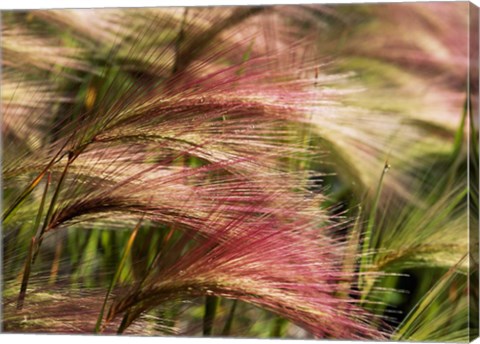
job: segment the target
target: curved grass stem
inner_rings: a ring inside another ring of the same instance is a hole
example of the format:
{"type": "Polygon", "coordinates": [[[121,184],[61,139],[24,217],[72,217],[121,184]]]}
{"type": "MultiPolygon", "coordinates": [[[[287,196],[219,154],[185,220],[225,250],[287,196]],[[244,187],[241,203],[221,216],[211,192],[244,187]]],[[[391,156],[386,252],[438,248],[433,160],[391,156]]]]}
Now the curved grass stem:
{"type": "Polygon", "coordinates": [[[111,281],[110,285],[108,289],[101,308],[96,324],[94,332],[97,333],[101,332],[101,328],[104,314],[106,305],[109,297],[119,278],[136,237],[141,226],[143,218],[139,220],[139,221],[134,229],[131,234],[124,251],[119,264],[111,281]]]}

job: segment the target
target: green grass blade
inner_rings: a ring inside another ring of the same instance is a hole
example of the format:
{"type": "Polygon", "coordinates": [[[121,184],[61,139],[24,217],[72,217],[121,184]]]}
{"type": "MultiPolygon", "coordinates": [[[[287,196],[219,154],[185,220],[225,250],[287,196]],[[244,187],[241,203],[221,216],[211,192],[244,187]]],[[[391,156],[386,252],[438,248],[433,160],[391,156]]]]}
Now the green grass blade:
{"type": "Polygon", "coordinates": [[[452,154],[452,159],[455,160],[458,156],[459,155],[463,145],[464,140],[465,124],[467,116],[468,108],[468,96],[467,99],[465,99],[461,120],[459,127],[458,127],[454,137],[454,142],[452,154]]]}
{"type": "Polygon", "coordinates": [[[463,263],[467,256],[468,255],[464,255],[462,259],[455,265],[450,268],[447,272],[413,308],[403,321],[397,328],[390,339],[394,340],[403,340],[408,334],[415,322],[427,309],[438,296],[446,287],[457,270],[463,263]]]}

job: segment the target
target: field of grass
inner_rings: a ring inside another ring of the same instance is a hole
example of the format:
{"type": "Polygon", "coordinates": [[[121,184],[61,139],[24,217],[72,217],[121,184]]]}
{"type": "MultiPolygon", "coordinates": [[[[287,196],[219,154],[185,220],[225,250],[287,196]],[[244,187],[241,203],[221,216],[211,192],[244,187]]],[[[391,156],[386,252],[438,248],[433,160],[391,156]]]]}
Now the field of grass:
{"type": "Polygon", "coordinates": [[[2,331],[12,333],[118,334],[233,337],[466,342],[478,335],[478,8],[465,2],[437,3],[324,5],[3,11],[1,40],[2,176],[2,331]]]}

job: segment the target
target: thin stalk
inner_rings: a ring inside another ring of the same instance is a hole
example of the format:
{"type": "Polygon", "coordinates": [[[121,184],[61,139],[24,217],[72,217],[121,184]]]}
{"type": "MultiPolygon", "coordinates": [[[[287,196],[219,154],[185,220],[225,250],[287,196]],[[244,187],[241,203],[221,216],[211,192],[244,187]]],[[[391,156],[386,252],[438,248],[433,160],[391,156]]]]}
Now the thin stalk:
{"type": "Polygon", "coordinates": [[[127,243],[119,264],[112,279],[108,289],[98,317],[94,332],[98,334],[101,330],[101,327],[103,319],[105,308],[110,294],[118,280],[125,264],[139,230],[140,229],[143,218],[139,220],[139,221],[133,231],[127,243]]]}
{"type": "MultiPolygon", "coordinates": [[[[368,251],[371,249],[372,241],[375,245],[378,239],[379,232],[373,233],[373,228],[375,224],[376,217],[383,184],[384,177],[390,168],[390,166],[387,161],[382,172],[377,188],[375,197],[372,209],[371,209],[367,226],[363,240],[362,250],[362,254],[360,267],[359,286],[361,290],[365,283],[365,277],[361,274],[366,271],[372,262],[372,258],[368,251]]],[[[367,295],[363,294],[363,298],[367,295]]]]}
{"type": "Polygon", "coordinates": [[[8,218],[14,211],[37,186],[43,178],[47,172],[47,171],[50,166],[50,165],[42,171],[32,182],[22,193],[14,202],[4,213],[2,217],[2,221],[4,221],[8,219],[8,218]]]}
{"type": "MultiPolygon", "coordinates": [[[[163,238],[163,243],[158,250],[150,264],[148,266],[144,275],[138,282],[135,288],[136,292],[140,291],[141,288],[148,277],[150,272],[160,258],[163,248],[171,237],[174,231],[174,228],[171,228],[169,232],[163,238]]],[[[130,323],[130,318],[131,314],[130,310],[127,310],[124,316],[118,329],[117,330],[117,334],[122,334],[129,325],[130,323]]]]}
{"type": "Polygon", "coordinates": [[[212,333],[214,320],[215,320],[218,303],[219,299],[215,296],[206,296],[205,299],[205,311],[203,321],[203,335],[206,336],[210,336],[212,333]]]}
{"type": "Polygon", "coordinates": [[[32,256],[35,249],[35,246],[39,236],[39,227],[41,219],[43,212],[45,202],[51,180],[51,175],[49,171],[48,175],[47,180],[38,211],[34,225],[34,227],[37,231],[36,236],[32,237],[27,256],[26,260],[23,274],[21,287],[17,304],[17,309],[22,309],[24,300],[26,295],[26,292],[30,275],[32,260],[32,256]]]}
{"type": "Polygon", "coordinates": [[[124,317],[123,317],[120,325],[117,331],[117,334],[122,334],[128,326],[130,319],[130,312],[128,309],[125,313],[124,317]]]}
{"type": "Polygon", "coordinates": [[[3,213],[2,218],[2,222],[8,219],[9,216],[12,215],[15,210],[37,186],[51,167],[56,161],[57,158],[63,150],[69,141],[68,139],[65,143],[57,153],[50,161],[49,163],[37,176],[17,198],[11,206],[3,213]]]}
{"type": "Polygon", "coordinates": [[[356,216],[354,225],[351,231],[348,239],[347,250],[343,259],[343,271],[347,276],[351,275],[352,277],[345,281],[341,283],[341,287],[339,295],[344,297],[348,296],[354,276],[356,259],[357,259],[358,248],[360,240],[362,211],[362,207],[359,205],[357,216],[356,216]]]}
{"type": "Polygon", "coordinates": [[[36,232],[35,236],[37,241],[40,239],[40,232],[41,234],[40,226],[41,218],[43,214],[44,208],[45,203],[48,191],[51,181],[51,172],[49,172],[47,177],[47,181],[45,187],[42,197],[41,201],[34,225],[34,230],[35,228],[36,232]]]}
{"type": "Polygon", "coordinates": [[[35,237],[32,237],[25,264],[21,287],[17,303],[17,310],[21,310],[23,307],[24,301],[26,294],[31,269],[32,257],[33,249],[35,245],[35,237]]]}
{"type": "Polygon", "coordinates": [[[136,289],[138,291],[139,291],[145,282],[153,268],[155,266],[159,260],[163,252],[164,248],[172,236],[175,230],[174,226],[163,238],[162,243],[159,248],[155,256],[151,262],[148,266],[144,275],[142,279],[141,278],[137,284],[136,289]]]}
{"type": "Polygon", "coordinates": [[[49,207],[42,227],[37,235],[37,245],[33,254],[32,263],[34,263],[38,254],[41,244],[43,240],[43,235],[46,229],[50,222],[52,214],[54,209],[64,181],[69,168],[74,159],[73,155],[69,154],[67,162],[58,182],[54,194],[51,199],[49,207]]]}
{"type": "Polygon", "coordinates": [[[235,311],[237,306],[238,300],[234,299],[229,312],[228,317],[225,323],[224,327],[222,331],[222,336],[229,336],[231,331],[231,328],[233,323],[235,311]]]}

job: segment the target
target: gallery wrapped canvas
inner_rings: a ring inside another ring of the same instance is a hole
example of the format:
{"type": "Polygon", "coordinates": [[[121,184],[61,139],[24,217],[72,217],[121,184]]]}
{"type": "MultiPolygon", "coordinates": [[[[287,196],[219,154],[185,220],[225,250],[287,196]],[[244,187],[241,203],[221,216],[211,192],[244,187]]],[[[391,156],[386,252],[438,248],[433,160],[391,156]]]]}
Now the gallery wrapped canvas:
{"type": "Polygon", "coordinates": [[[1,11],[2,207],[2,331],[8,333],[221,337],[466,342],[478,337],[478,182],[478,82],[478,7],[468,2],[425,2],[417,3],[320,4],[16,10],[1,11]]]}

